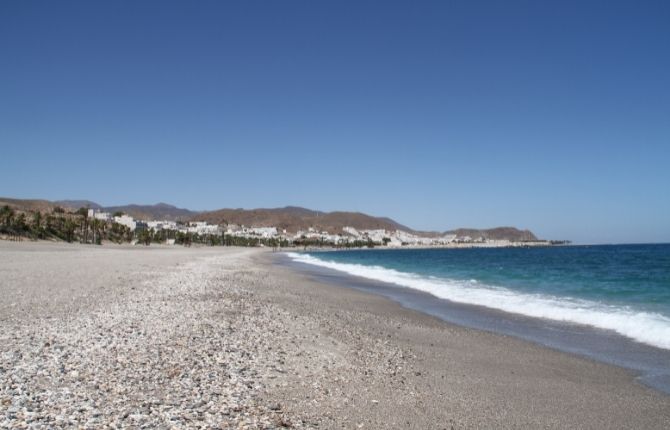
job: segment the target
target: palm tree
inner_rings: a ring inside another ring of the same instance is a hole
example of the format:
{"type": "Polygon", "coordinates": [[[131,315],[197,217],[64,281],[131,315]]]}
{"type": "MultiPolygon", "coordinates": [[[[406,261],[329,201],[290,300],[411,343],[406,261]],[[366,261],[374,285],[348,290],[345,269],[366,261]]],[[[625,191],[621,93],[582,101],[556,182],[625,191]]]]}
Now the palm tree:
{"type": "Polygon", "coordinates": [[[75,212],[83,217],[82,227],[82,232],[83,242],[87,244],[88,234],[88,211],[89,211],[88,207],[82,207],[75,212]]]}
{"type": "Polygon", "coordinates": [[[4,227],[8,228],[12,225],[13,219],[15,214],[13,208],[7,205],[4,205],[0,210],[0,221],[4,227]]]}
{"type": "Polygon", "coordinates": [[[34,234],[39,238],[43,238],[43,232],[41,224],[42,224],[42,217],[41,212],[37,211],[33,213],[33,217],[32,228],[34,234]]]}
{"type": "Polygon", "coordinates": [[[100,240],[101,240],[100,236],[98,233],[99,228],[100,220],[94,218],[92,219],[91,220],[90,225],[92,232],[93,236],[93,240],[92,243],[95,244],[100,244],[100,240]]]}
{"type": "Polygon", "coordinates": [[[19,232],[19,234],[24,233],[27,228],[26,217],[24,213],[20,213],[16,218],[14,224],[16,228],[19,232]]]}
{"type": "Polygon", "coordinates": [[[76,228],[76,224],[70,219],[69,218],[65,220],[65,224],[64,228],[65,238],[67,242],[72,242],[76,228]]]}

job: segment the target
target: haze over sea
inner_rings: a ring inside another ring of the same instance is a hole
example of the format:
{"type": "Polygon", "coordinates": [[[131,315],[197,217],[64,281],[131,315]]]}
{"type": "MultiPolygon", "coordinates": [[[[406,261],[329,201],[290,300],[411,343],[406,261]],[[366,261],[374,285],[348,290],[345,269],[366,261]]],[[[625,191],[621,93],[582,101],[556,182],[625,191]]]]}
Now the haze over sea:
{"type": "Polygon", "coordinates": [[[527,316],[586,325],[615,332],[635,341],[670,351],[670,245],[666,244],[648,245],[614,245],[535,248],[379,250],[291,253],[293,260],[345,272],[349,274],[429,293],[439,298],[454,302],[481,306],[527,316]]]}

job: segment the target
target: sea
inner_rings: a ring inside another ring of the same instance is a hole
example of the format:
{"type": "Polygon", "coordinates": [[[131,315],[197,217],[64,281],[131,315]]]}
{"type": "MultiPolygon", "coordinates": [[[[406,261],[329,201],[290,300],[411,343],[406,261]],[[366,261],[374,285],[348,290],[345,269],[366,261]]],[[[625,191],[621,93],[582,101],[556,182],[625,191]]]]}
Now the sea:
{"type": "Polygon", "coordinates": [[[417,249],[377,249],[287,253],[285,258],[294,266],[326,281],[386,296],[406,307],[418,310],[456,324],[519,337],[554,348],[634,370],[641,381],[670,394],[670,244],[564,246],[519,248],[417,249]]]}

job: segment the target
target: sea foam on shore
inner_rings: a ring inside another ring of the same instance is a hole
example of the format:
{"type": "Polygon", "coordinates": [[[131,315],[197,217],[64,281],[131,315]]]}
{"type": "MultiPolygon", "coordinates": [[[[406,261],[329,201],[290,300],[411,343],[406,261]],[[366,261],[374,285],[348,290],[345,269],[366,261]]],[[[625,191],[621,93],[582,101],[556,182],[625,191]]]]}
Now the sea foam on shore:
{"type": "Polygon", "coordinates": [[[530,294],[492,285],[488,285],[474,280],[459,280],[421,275],[373,265],[345,263],[329,260],[327,256],[319,258],[303,253],[288,253],[289,258],[297,262],[319,266],[347,273],[352,275],[418,290],[455,302],[481,306],[527,316],[587,325],[613,331],[634,340],[656,347],[670,350],[670,318],[658,313],[637,310],[631,307],[610,305],[588,300],[554,296],[545,294],[530,294]]]}

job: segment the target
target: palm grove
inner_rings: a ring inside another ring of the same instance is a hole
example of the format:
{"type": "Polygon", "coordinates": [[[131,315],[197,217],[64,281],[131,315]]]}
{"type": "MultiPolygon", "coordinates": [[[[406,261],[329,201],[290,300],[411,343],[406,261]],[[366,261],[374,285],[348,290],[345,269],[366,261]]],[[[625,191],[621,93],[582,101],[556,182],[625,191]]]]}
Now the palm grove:
{"type": "MultiPolygon", "coordinates": [[[[108,222],[88,216],[88,208],[81,208],[75,211],[67,210],[61,207],[55,207],[48,212],[34,211],[18,211],[7,204],[0,208],[0,234],[11,240],[21,240],[25,238],[36,240],[59,240],[69,242],[100,244],[104,241],[120,243],[136,242],[147,245],[154,243],[165,243],[169,240],[174,240],[174,243],[189,246],[193,244],[228,246],[255,246],[286,247],[290,245],[286,239],[270,238],[251,238],[220,234],[201,234],[171,230],[137,229],[133,231],[128,227],[112,221],[108,222]]],[[[115,216],[123,214],[116,212],[115,216]]]]}

